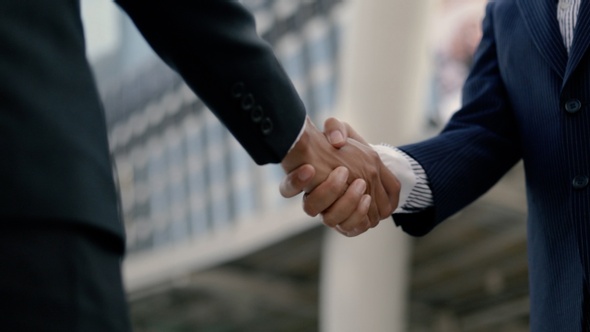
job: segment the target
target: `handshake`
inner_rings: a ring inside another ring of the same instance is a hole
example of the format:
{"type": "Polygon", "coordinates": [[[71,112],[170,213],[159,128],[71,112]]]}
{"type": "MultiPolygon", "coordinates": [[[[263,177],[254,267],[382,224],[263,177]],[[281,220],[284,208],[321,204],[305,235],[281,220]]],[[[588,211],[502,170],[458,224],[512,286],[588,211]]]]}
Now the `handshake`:
{"type": "Polygon", "coordinates": [[[342,234],[349,237],[356,236],[374,227],[382,220],[389,217],[398,206],[400,191],[400,182],[382,162],[379,156],[368,143],[347,124],[331,117],[325,123],[324,133],[320,132],[308,118],[306,121],[305,128],[299,140],[282,161],[281,165],[287,174],[280,186],[281,195],[287,198],[295,196],[304,191],[303,209],[310,216],[321,214],[324,224],[335,229],[342,234]]]}

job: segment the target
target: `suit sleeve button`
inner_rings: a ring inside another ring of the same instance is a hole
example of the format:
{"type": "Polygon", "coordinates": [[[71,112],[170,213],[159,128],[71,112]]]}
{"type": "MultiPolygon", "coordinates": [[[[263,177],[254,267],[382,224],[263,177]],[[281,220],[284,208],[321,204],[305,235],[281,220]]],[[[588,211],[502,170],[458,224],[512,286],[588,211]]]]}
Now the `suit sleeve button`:
{"type": "Polygon", "coordinates": [[[264,116],[264,112],[261,106],[255,106],[252,110],[250,114],[253,122],[257,123],[261,122],[264,116]]]}
{"type": "Polygon", "coordinates": [[[272,133],[273,129],[274,126],[272,120],[269,118],[267,117],[262,120],[261,126],[262,132],[264,135],[268,135],[272,133]]]}
{"type": "Polygon", "coordinates": [[[572,185],[575,189],[582,189],[586,187],[589,183],[589,179],[588,176],[583,175],[579,175],[573,178],[572,185]]]}
{"type": "Polygon", "coordinates": [[[241,98],[243,95],[245,90],[245,86],[244,83],[240,82],[238,82],[233,85],[231,89],[231,96],[234,98],[241,98]]]}
{"type": "Polygon", "coordinates": [[[241,100],[241,108],[246,111],[250,110],[255,104],[255,101],[253,96],[251,95],[253,94],[247,94],[243,96],[241,100]]]}

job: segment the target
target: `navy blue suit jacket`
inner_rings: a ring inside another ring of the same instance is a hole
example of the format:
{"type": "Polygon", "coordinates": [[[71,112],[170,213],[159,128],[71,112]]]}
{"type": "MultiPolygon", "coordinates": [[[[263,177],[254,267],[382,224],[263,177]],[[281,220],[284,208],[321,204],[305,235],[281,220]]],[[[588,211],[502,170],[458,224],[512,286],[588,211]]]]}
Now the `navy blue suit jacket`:
{"type": "Polygon", "coordinates": [[[590,1],[582,1],[572,47],[569,56],[564,46],[556,16],[556,0],[498,0],[488,4],[483,25],[483,38],[475,56],[473,68],[464,86],[462,107],[437,137],[401,148],[423,165],[428,176],[434,199],[434,207],[420,213],[394,215],[395,222],[411,235],[422,235],[484,193],[521,158],[524,162],[526,177],[528,210],[528,243],[532,331],[581,331],[584,314],[588,320],[590,261],[590,135],[590,55],[587,50],[590,42],[590,1]]]}

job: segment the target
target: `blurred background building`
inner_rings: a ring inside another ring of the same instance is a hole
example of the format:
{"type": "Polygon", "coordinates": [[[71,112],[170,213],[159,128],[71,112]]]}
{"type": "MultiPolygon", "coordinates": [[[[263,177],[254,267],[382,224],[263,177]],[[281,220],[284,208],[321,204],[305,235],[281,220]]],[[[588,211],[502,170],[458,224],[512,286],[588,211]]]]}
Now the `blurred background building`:
{"type": "MultiPolygon", "coordinates": [[[[113,3],[102,0],[82,0],[88,50],[105,104],[112,153],[115,157],[129,251],[123,267],[135,331],[442,331],[528,331],[528,296],[524,186],[521,166],[516,167],[491,192],[423,238],[411,239],[386,220],[359,239],[334,238],[334,233],[303,213],[299,199],[285,200],[278,194],[278,184],[284,174],[278,165],[258,167],[184,83],[154,55],[125,15],[113,3]]],[[[436,133],[456,108],[462,80],[470,65],[470,55],[479,37],[479,25],[485,4],[484,0],[439,0],[415,1],[393,0],[242,0],[254,12],[259,32],[273,47],[298,90],[314,122],[320,125],[329,115],[343,116],[374,142],[402,143],[436,133]]]]}

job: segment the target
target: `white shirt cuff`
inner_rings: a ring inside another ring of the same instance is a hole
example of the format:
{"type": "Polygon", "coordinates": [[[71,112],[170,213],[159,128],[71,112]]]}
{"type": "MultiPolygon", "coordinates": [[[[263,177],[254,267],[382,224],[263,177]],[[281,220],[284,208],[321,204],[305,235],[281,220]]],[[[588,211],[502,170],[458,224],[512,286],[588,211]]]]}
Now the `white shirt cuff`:
{"type": "Polygon", "coordinates": [[[292,144],[288,152],[290,152],[299,141],[305,130],[307,123],[307,118],[308,118],[307,116],[303,123],[303,125],[298,135],[292,144]]]}
{"type": "Polygon", "coordinates": [[[411,213],[423,210],[433,205],[432,193],[429,186],[427,177],[421,165],[401,150],[384,144],[379,145],[371,145],[374,150],[378,153],[383,163],[397,178],[401,186],[398,206],[394,213],[411,213]]]}

